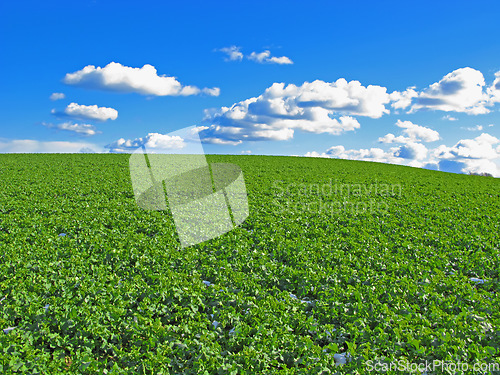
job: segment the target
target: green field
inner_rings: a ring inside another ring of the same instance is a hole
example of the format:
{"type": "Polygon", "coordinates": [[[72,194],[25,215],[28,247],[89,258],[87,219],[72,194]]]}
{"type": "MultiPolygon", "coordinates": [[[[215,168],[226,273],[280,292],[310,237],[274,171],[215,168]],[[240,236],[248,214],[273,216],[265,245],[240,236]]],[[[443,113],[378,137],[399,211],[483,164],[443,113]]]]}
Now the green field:
{"type": "Polygon", "coordinates": [[[221,237],[187,248],[180,247],[172,217],[168,211],[143,211],[135,203],[128,167],[128,155],[48,155],[0,155],[0,329],[0,374],[288,374],[369,373],[369,363],[386,360],[413,363],[438,360],[452,362],[492,364],[500,362],[500,179],[462,175],[384,164],[341,160],[266,156],[207,156],[209,162],[231,162],[243,169],[251,214],[241,226],[221,237]],[[348,352],[348,362],[342,366],[335,366],[342,358],[348,352]]]}

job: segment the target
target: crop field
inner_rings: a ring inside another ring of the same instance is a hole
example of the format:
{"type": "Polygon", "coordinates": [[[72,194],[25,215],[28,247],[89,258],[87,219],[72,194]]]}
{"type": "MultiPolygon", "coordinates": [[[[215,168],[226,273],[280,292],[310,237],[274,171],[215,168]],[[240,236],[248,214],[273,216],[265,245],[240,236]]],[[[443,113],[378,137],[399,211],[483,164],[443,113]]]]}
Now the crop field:
{"type": "Polygon", "coordinates": [[[145,211],[136,206],[130,178],[128,155],[40,154],[0,154],[0,330],[0,374],[255,374],[410,373],[411,366],[428,361],[444,365],[427,373],[453,373],[444,364],[482,364],[482,373],[498,373],[492,365],[500,363],[500,180],[488,177],[462,175],[377,163],[311,158],[258,156],[207,156],[208,161],[238,164],[244,174],[250,214],[243,224],[220,237],[182,249],[170,211],[145,211]],[[381,370],[397,361],[400,369],[381,370]]]}

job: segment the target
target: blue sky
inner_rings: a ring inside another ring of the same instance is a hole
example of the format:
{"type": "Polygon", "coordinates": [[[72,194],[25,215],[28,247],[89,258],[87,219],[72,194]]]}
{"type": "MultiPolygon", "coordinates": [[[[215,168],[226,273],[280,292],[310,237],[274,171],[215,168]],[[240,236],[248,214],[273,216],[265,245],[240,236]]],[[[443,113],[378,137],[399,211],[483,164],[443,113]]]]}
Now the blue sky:
{"type": "Polygon", "coordinates": [[[457,2],[348,1],[286,1],[200,2],[176,2],[86,1],[2,2],[0,6],[0,68],[3,72],[0,99],[0,152],[78,152],[83,149],[101,152],[130,152],[138,146],[168,144],[170,132],[196,124],[206,153],[316,156],[377,161],[460,172],[487,172],[500,178],[500,41],[497,22],[500,6],[497,1],[457,2]]]}

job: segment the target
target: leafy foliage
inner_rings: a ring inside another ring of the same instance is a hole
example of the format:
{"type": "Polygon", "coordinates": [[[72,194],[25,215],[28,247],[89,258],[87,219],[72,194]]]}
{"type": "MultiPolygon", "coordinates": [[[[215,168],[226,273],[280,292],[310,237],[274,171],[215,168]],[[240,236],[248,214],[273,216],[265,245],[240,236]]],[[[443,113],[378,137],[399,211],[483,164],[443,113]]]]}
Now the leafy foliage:
{"type": "Polygon", "coordinates": [[[166,211],[143,211],[136,206],[130,181],[127,155],[0,155],[0,329],[0,372],[39,374],[246,374],[271,373],[280,374],[366,372],[366,361],[377,358],[413,362],[438,360],[496,362],[500,357],[499,271],[500,267],[500,183],[498,179],[451,174],[399,166],[363,162],[289,157],[242,156],[208,156],[210,162],[237,163],[244,172],[251,214],[241,226],[221,237],[181,250],[171,215],[166,211]],[[333,355],[348,352],[351,360],[339,368],[333,355]],[[332,184],[342,189],[330,194],[332,184]]]}

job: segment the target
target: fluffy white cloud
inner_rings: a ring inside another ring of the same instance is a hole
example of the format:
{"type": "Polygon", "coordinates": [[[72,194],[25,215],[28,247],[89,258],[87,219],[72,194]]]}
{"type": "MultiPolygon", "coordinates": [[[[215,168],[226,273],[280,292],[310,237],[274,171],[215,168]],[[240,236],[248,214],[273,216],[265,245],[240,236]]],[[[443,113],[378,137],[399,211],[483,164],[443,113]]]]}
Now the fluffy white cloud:
{"type": "Polygon", "coordinates": [[[426,158],[428,150],[424,145],[419,143],[414,142],[410,142],[401,146],[394,152],[394,156],[401,158],[413,160],[422,160],[426,158]]]}
{"type": "MultiPolygon", "coordinates": [[[[496,103],[500,102],[500,72],[495,73],[495,79],[491,86],[487,87],[485,81],[483,74],[479,71],[469,67],[457,69],[446,75],[439,81],[432,84],[420,92],[414,86],[409,88],[402,92],[396,91],[390,94],[391,106],[396,109],[404,109],[409,108],[408,113],[413,113],[420,110],[439,110],[447,112],[460,112],[473,115],[490,113],[490,107],[496,103]]],[[[456,121],[457,118],[447,115],[442,118],[445,120],[456,121]]]]}
{"type": "Polygon", "coordinates": [[[210,96],[219,96],[220,94],[220,88],[216,87],[212,88],[204,88],[200,91],[203,93],[210,96]]]}
{"type": "Polygon", "coordinates": [[[50,100],[54,101],[64,99],[66,94],[62,93],[55,92],[50,95],[50,100]]]}
{"type": "Polygon", "coordinates": [[[390,133],[389,133],[382,137],[380,137],[378,138],[378,142],[383,143],[405,143],[413,141],[408,137],[400,136],[395,136],[394,134],[390,133]]]}
{"type": "Polygon", "coordinates": [[[401,131],[408,136],[411,140],[416,141],[431,142],[436,141],[440,139],[439,133],[436,131],[426,127],[415,124],[410,121],[404,121],[398,120],[395,125],[405,130],[401,131]]]}
{"type": "Polygon", "coordinates": [[[269,58],[271,54],[269,50],[267,50],[260,53],[254,52],[252,52],[248,57],[248,59],[259,63],[262,63],[269,59],[269,58]]]}
{"type": "Polygon", "coordinates": [[[81,124],[69,122],[66,122],[58,124],[46,123],[41,124],[49,128],[54,128],[60,130],[68,131],[87,136],[91,136],[99,133],[93,125],[89,124],[81,124]]]}
{"type": "Polygon", "coordinates": [[[259,53],[255,52],[253,52],[248,56],[247,57],[248,59],[259,63],[265,63],[286,64],[293,64],[293,61],[289,58],[285,56],[279,57],[271,57],[271,53],[268,49],[264,51],[259,53]]]}
{"type": "Polygon", "coordinates": [[[464,162],[464,166],[461,173],[467,173],[480,174],[487,173],[494,177],[500,177],[500,166],[494,162],[490,160],[484,159],[479,159],[475,160],[467,160],[464,162]]]}
{"type": "MultiPolygon", "coordinates": [[[[89,88],[120,92],[133,92],[145,95],[163,96],[194,95],[199,94],[202,90],[194,86],[182,86],[176,78],[163,75],[158,75],[155,67],[151,65],[147,64],[140,68],[135,68],[124,66],[119,63],[111,62],[103,68],[89,65],[80,70],[73,73],[67,73],[63,81],[67,84],[89,88]]],[[[205,91],[205,94],[214,95],[220,92],[218,91],[205,91]]]]}
{"type": "Polygon", "coordinates": [[[98,147],[90,143],[78,142],[56,141],[48,141],[44,142],[36,140],[25,139],[19,140],[10,140],[0,139],[0,153],[77,153],[84,148],[99,149],[98,147]]]}
{"type": "Polygon", "coordinates": [[[321,157],[327,157],[345,159],[388,163],[395,164],[404,164],[408,162],[403,158],[395,155],[399,148],[396,147],[386,151],[379,148],[361,149],[345,149],[344,146],[340,145],[331,147],[321,154],[321,157]]]}
{"type": "Polygon", "coordinates": [[[403,159],[414,160],[420,160],[425,159],[427,152],[427,148],[421,144],[412,142],[399,147],[394,147],[386,151],[379,148],[345,150],[343,146],[336,146],[329,148],[326,152],[327,155],[331,155],[333,157],[345,159],[371,161],[398,164],[405,164],[409,162],[403,159]]]}
{"type": "Polygon", "coordinates": [[[289,65],[293,64],[293,61],[289,58],[285,56],[280,56],[282,57],[272,57],[266,62],[273,63],[283,65],[289,65]]]}
{"type": "Polygon", "coordinates": [[[500,153],[495,149],[495,145],[499,145],[500,140],[493,136],[487,133],[482,133],[481,135],[473,139],[467,139],[461,140],[451,147],[449,147],[442,145],[435,149],[434,154],[438,159],[486,159],[491,160],[500,158],[500,153]]]}
{"type": "Polygon", "coordinates": [[[241,47],[238,47],[233,45],[233,46],[222,48],[218,50],[226,54],[227,56],[225,60],[228,61],[235,61],[242,60],[244,56],[242,52],[240,52],[241,47]]]}
{"type": "Polygon", "coordinates": [[[330,155],[329,155],[325,153],[321,153],[321,154],[315,151],[311,151],[313,152],[308,152],[303,156],[308,157],[326,158],[330,158],[330,155]]]}
{"type": "MultiPolygon", "coordinates": [[[[64,110],[64,114],[68,116],[82,119],[87,120],[92,120],[105,121],[109,119],[114,120],[118,117],[118,111],[112,108],[106,107],[99,107],[96,105],[92,105],[88,106],[84,105],[80,105],[73,102],[68,105],[64,110]]],[[[53,109],[53,113],[58,114],[53,109]]]]}
{"type": "Polygon", "coordinates": [[[410,112],[414,112],[422,109],[460,112],[471,114],[484,114],[490,111],[486,106],[491,105],[490,97],[483,89],[485,85],[485,80],[483,75],[480,71],[468,67],[458,69],[444,76],[440,81],[432,84],[427,88],[421,92],[412,107],[410,112]]]}
{"type": "Polygon", "coordinates": [[[132,152],[136,149],[143,146],[150,150],[154,151],[154,149],[173,150],[179,150],[185,147],[186,145],[183,138],[179,136],[173,136],[156,133],[149,133],[146,137],[138,138],[131,140],[126,140],[122,138],[105,146],[111,152],[132,152]]]}
{"type": "Polygon", "coordinates": [[[243,140],[287,140],[293,138],[295,129],[313,133],[327,133],[336,135],[346,131],[351,131],[360,127],[359,121],[349,115],[365,116],[377,118],[389,112],[384,105],[390,101],[385,87],[371,86],[363,87],[359,81],[347,82],[344,78],[331,83],[318,80],[313,82],[306,82],[300,86],[291,84],[275,83],[261,95],[235,103],[230,107],[226,107],[213,111],[206,111],[205,122],[210,125],[208,129],[200,131],[200,136],[207,142],[212,142],[216,139],[224,141],[239,142],[243,140]]]}
{"type": "Polygon", "coordinates": [[[500,102],[500,71],[495,73],[495,77],[496,77],[493,83],[487,90],[491,102],[494,103],[500,102]]]}
{"type": "Polygon", "coordinates": [[[439,168],[441,170],[459,173],[488,173],[496,177],[500,177],[500,166],[497,161],[500,160],[500,140],[497,138],[487,133],[483,133],[474,139],[467,139],[461,140],[451,147],[442,145],[433,150],[432,154],[434,158],[438,160],[439,168]]]}
{"type": "Polygon", "coordinates": [[[390,94],[391,106],[396,109],[402,109],[406,108],[410,105],[413,98],[418,97],[418,93],[415,89],[415,87],[411,87],[402,92],[395,91],[390,94]]]}

